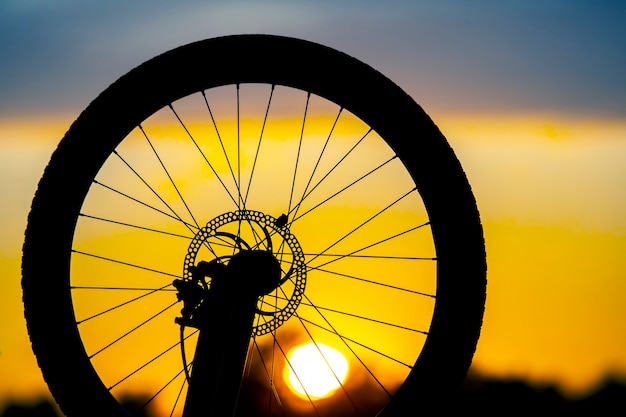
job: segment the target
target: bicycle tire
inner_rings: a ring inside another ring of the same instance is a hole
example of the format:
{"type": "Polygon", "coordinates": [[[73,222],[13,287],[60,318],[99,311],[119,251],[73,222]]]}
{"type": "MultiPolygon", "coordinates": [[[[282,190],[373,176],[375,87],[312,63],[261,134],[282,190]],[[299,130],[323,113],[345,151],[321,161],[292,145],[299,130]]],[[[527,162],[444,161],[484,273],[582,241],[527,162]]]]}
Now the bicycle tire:
{"type": "Polygon", "coordinates": [[[73,123],[51,158],[37,189],[28,219],[23,249],[22,272],[23,299],[28,330],[38,363],[53,395],[63,411],[70,416],[94,415],[111,416],[129,415],[106,388],[88,358],[76,326],[69,286],[69,259],[71,255],[73,235],[82,203],[99,169],[121,140],[138,124],[159,109],[180,98],[201,90],[226,84],[253,83],[278,84],[311,92],[340,104],[373,127],[401,159],[416,184],[429,216],[437,257],[437,297],[432,321],[424,347],[407,379],[380,416],[402,415],[416,406],[430,409],[443,406],[467,373],[480,334],[486,291],[486,259],[481,223],[471,188],[458,160],[439,129],[415,101],[385,76],[354,58],[330,48],[302,40],[268,35],[238,35],[205,40],[180,47],[153,58],[124,75],[98,96],[73,123]]]}

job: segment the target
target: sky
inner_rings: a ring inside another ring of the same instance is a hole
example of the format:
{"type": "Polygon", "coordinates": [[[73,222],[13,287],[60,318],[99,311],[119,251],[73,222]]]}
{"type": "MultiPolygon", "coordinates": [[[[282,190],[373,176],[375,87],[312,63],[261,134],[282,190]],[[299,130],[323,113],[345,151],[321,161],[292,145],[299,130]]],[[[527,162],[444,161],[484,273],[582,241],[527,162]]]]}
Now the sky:
{"type": "Polygon", "coordinates": [[[5,0],[0,5],[0,286],[0,399],[34,396],[46,392],[27,338],[19,283],[21,247],[30,202],[46,163],[66,129],[88,103],[116,79],[145,60],[174,47],[205,38],[240,33],[266,33],[304,38],[346,52],[379,70],[410,94],[441,128],[463,165],[476,197],[483,224],[487,248],[488,282],[484,323],[473,364],[474,371],[495,377],[517,377],[536,384],[554,384],[569,395],[583,395],[611,374],[626,379],[626,257],[626,71],[626,5],[620,1],[547,0],[542,2],[512,1],[315,1],[214,2],[188,1],[81,2],[73,0],[5,0]]]}

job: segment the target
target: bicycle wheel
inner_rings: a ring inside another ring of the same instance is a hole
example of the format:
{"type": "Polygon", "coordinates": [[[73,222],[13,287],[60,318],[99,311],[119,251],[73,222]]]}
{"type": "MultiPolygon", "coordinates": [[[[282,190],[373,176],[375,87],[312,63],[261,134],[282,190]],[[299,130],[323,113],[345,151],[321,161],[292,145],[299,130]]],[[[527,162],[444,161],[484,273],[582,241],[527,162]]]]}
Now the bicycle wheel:
{"type": "MultiPolygon", "coordinates": [[[[439,407],[463,380],[479,337],[485,299],[486,271],[484,243],[476,204],[462,168],[442,134],[420,107],[396,85],[364,63],[327,47],[297,39],[262,35],[241,35],[204,40],[169,51],[135,68],[100,94],[74,122],[53,155],[36,191],[28,221],[22,261],[25,314],[33,349],[51,392],[68,416],[180,415],[183,411],[190,374],[200,359],[193,354],[199,343],[198,306],[220,303],[198,293],[217,286],[218,272],[195,275],[201,268],[277,271],[252,300],[245,369],[236,402],[237,415],[396,415],[409,409],[439,407]],[[308,393],[296,395],[283,373],[294,370],[289,353],[297,344],[309,343],[331,345],[346,357],[351,370],[333,394],[320,398],[308,393]],[[142,397],[138,407],[128,406],[132,395],[142,397]]],[[[222,334],[207,336],[206,346],[226,344],[222,334]]],[[[211,313],[215,323],[229,329],[218,308],[211,313]]],[[[241,288],[259,284],[254,280],[236,283],[241,288]]],[[[209,364],[219,360],[207,354],[209,364]]]]}

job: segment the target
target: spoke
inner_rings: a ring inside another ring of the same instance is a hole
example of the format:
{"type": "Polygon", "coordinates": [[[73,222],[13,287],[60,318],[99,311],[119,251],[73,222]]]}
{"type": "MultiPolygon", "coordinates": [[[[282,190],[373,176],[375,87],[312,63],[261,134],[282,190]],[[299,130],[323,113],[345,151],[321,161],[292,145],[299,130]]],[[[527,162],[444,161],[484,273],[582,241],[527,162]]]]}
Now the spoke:
{"type": "MultiPolygon", "coordinates": [[[[386,238],[361,248],[356,250],[337,258],[331,260],[312,268],[318,268],[348,257],[353,256],[357,253],[368,249],[406,234],[415,230],[417,230],[430,224],[430,222],[426,222],[409,229],[386,238]]],[[[438,258],[422,258],[418,260],[436,261],[438,258]]],[[[307,264],[311,261],[316,258],[312,258],[307,264]]],[[[321,256],[321,253],[315,257],[321,256]]]]}
{"type": "MultiPolygon", "coordinates": [[[[317,271],[335,275],[367,283],[381,286],[418,295],[432,298],[436,298],[436,295],[421,292],[376,281],[371,280],[364,278],[329,270],[319,267],[312,267],[307,264],[307,272],[312,271],[317,271]]],[[[436,258],[428,258],[408,257],[406,258],[393,258],[391,259],[412,260],[436,260],[436,258]]],[[[282,260],[280,261],[291,265],[294,263],[287,260],[282,260]]],[[[335,255],[339,257],[343,258],[354,255],[335,255]]],[[[308,254],[305,256],[313,256],[312,254],[308,254]]],[[[285,254],[280,252],[276,254],[285,254]]],[[[274,295],[270,296],[274,298],[274,295]]],[[[374,246],[371,245],[367,247],[374,246]]],[[[266,297],[271,295],[267,295],[266,297]]]]}
{"type": "MultiPolygon", "coordinates": [[[[411,328],[404,326],[375,319],[339,310],[326,307],[322,307],[318,305],[312,303],[308,297],[304,293],[304,297],[309,301],[307,302],[303,301],[299,304],[306,306],[314,308],[321,316],[321,311],[327,311],[333,313],[341,314],[347,316],[375,323],[381,324],[387,326],[409,331],[422,334],[424,335],[428,335],[428,332],[411,328]]],[[[337,333],[335,329],[333,327],[333,332],[337,333]]],[[[325,317],[324,319],[330,325],[325,317]]]]}
{"type": "MultiPolygon", "coordinates": [[[[211,163],[208,159],[206,155],[202,150],[197,142],[177,113],[171,104],[169,104],[169,107],[174,114],[185,131],[190,139],[196,147],[207,164],[222,186],[223,188],[237,208],[239,206],[236,199],[232,195],[228,188],[223,181],[211,163]]],[[[232,174],[232,167],[231,172],[232,174]]],[[[234,172],[233,177],[234,179],[234,172]]]]}
{"type": "Polygon", "coordinates": [[[208,111],[218,138],[221,147],[228,166],[233,180],[235,183],[237,182],[235,178],[234,169],[233,169],[220,133],[215,119],[212,112],[211,108],[208,102],[208,98],[203,90],[201,93],[204,99],[208,111]]]}
{"type": "MultiPolygon", "coordinates": [[[[277,305],[267,301],[264,299],[270,295],[265,295],[267,296],[264,296],[259,300],[261,304],[272,307],[269,309],[277,312],[280,311],[284,311],[286,307],[280,308],[277,305]]],[[[276,299],[277,300],[285,301],[289,301],[290,298],[285,295],[284,290],[283,293],[284,296],[276,296],[278,297],[271,296],[271,297],[276,299]]],[[[264,320],[265,323],[272,320],[266,317],[263,313],[268,313],[264,311],[263,311],[257,315],[264,320]]],[[[270,314],[271,316],[271,311],[270,314]]]]}
{"type": "MultiPolygon", "coordinates": [[[[431,298],[436,298],[436,295],[430,294],[409,289],[371,280],[365,278],[333,271],[319,267],[312,267],[307,265],[307,272],[316,271],[335,275],[367,283],[410,293],[431,298]]],[[[436,258],[406,258],[410,260],[436,260],[436,258]]],[[[267,295],[262,298],[271,297],[283,300],[287,298],[281,298],[276,295],[267,295]]],[[[280,261],[290,265],[294,263],[287,260],[280,261]]],[[[275,307],[276,306],[264,301],[265,304],[275,307]]],[[[337,255],[343,258],[349,255],[337,255]]]]}
{"type": "Polygon", "coordinates": [[[72,248],[72,252],[78,254],[86,256],[107,261],[114,263],[131,267],[151,272],[168,276],[176,278],[181,278],[179,274],[173,274],[142,266],[122,261],[111,258],[80,251],[72,248]]]}
{"type": "Polygon", "coordinates": [[[151,321],[171,308],[175,305],[179,304],[179,301],[177,300],[160,311],[150,317],[133,328],[119,337],[88,357],[91,359],[100,353],[123,339],[143,326],[151,321]]]}
{"type": "MultiPolygon", "coordinates": [[[[279,395],[275,385],[273,376],[274,374],[274,358],[272,353],[271,366],[272,371],[271,372],[267,370],[266,362],[260,347],[255,338],[252,341],[261,361],[262,367],[270,387],[270,396],[273,395],[276,400],[278,404],[279,409],[281,410],[283,415],[285,415],[285,411],[283,408],[283,403],[280,399],[280,395],[279,395]]],[[[272,402],[271,397],[268,404],[270,414],[271,412],[271,406],[272,402]]],[[[276,341],[274,335],[274,342],[276,341]]]]}
{"type": "MultiPolygon", "coordinates": [[[[313,408],[314,411],[317,416],[320,417],[320,415],[313,401],[307,391],[305,386],[300,379],[299,375],[293,367],[288,357],[280,344],[275,334],[272,340],[274,340],[272,354],[272,370],[274,369],[273,364],[275,347],[278,347],[286,363],[293,373],[303,389],[308,400],[313,408]]],[[[275,298],[278,299],[286,300],[287,296],[282,288],[277,288],[275,298]],[[281,297],[277,294],[279,290],[284,295],[281,297]]],[[[262,303],[269,304],[262,298],[261,301],[262,303]]],[[[270,383],[272,383],[272,379],[270,377],[270,383]]]]}
{"type": "Polygon", "coordinates": [[[408,368],[412,370],[413,366],[405,363],[384,353],[372,348],[353,339],[337,333],[332,330],[304,318],[300,317],[298,318],[303,321],[328,332],[338,337],[343,341],[347,341],[353,343],[366,349],[379,355],[391,360],[408,368]]]}
{"type": "MultiPolygon", "coordinates": [[[[331,330],[324,328],[324,329],[338,336],[342,341],[346,347],[354,356],[387,395],[391,398],[391,394],[380,381],[348,343],[346,341],[351,339],[341,337],[339,333],[320,310],[324,310],[338,313],[347,314],[335,310],[329,309],[319,308],[311,302],[306,293],[302,295],[309,302],[301,302],[302,305],[313,307],[330,328],[331,330]]],[[[294,373],[300,384],[304,389],[304,386],[292,366],[289,362],[287,357],[275,338],[275,340],[285,359],[290,368],[294,373]]],[[[296,313],[296,316],[300,321],[305,330],[309,335],[313,339],[308,330],[302,321],[299,314],[296,313]]],[[[284,297],[276,297],[281,299],[286,300],[287,296],[281,287],[280,290],[284,297]]],[[[402,328],[404,327],[391,324],[389,324],[394,327],[398,327],[402,328]]],[[[313,406],[313,403],[309,397],[310,402],[313,406]]],[[[386,323],[378,321],[379,323],[388,324],[386,323]]],[[[350,402],[353,401],[349,398],[350,402]]],[[[361,318],[360,316],[354,316],[361,318]]]]}
{"type": "MultiPolygon", "coordinates": [[[[301,300],[300,305],[314,308],[321,316],[321,310],[344,315],[388,326],[421,334],[428,335],[428,332],[411,328],[404,326],[375,319],[338,310],[333,308],[323,307],[312,303],[304,293],[304,297],[310,301],[306,302],[301,300]]],[[[277,298],[283,301],[288,301],[289,299],[283,291],[283,297],[279,297],[277,298]]],[[[261,299],[261,303],[271,306],[271,303],[266,302],[261,299]]],[[[336,331],[333,329],[334,333],[336,331]]]]}
{"type": "MultiPolygon", "coordinates": [[[[298,210],[303,201],[301,200],[295,208],[291,209],[288,213],[292,218],[285,227],[289,227],[297,220],[310,213],[327,202],[363,180],[398,157],[394,156],[389,159],[354,181],[343,188],[297,217],[293,216],[294,210],[298,210]]],[[[324,177],[302,198],[305,199],[340,163],[344,159],[348,156],[351,151],[372,131],[371,127],[368,131],[338,163],[324,177]]],[[[273,236],[278,232],[272,231],[269,236],[273,236]]]]}
{"type": "MultiPolygon", "coordinates": [[[[186,223],[182,219],[180,215],[166,202],[161,196],[143,177],[143,176],[136,171],[115,149],[113,152],[135,175],[163,204],[167,207],[174,216],[176,218],[181,222],[186,223]]],[[[193,216],[192,217],[196,227],[199,227],[193,216]]]]}
{"type": "MultiPolygon", "coordinates": [[[[386,211],[416,190],[415,188],[414,188],[403,195],[388,205],[366,220],[329,246],[319,254],[310,259],[307,263],[308,264],[332,248],[364,226],[386,211]]],[[[335,261],[342,258],[338,258],[328,262],[329,263],[335,261]]],[[[352,253],[360,252],[362,249],[359,250],[352,253]]],[[[346,255],[347,257],[353,253],[346,255]]]]}
{"type": "MultiPolygon", "coordinates": [[[[391,394],[380,381],[365,363],[356,353],[344,340],[344,344],[350,351],[363,367],[370,375],[387,395],[391,398],[391,394]]],[[[320,316],[326,323],[334,334],[339,334],[339,333],[330,322],[324,315],[319,307],[313,304],[306,294],[303,294],[304,298],[309,302],[307,303],[300,303],[306,305],[313,307],[320,316]]],[[[338,313],[342,312],[337,311],[338,313]]]]}
{"type": "MultiPolygon", "coordinates": [[[[274,383],[276,372],[275,365],[276,353],[277,337],[277,333],[276,329],[272,329],[271,332],[273,343],[272,341],[271,358],[271,371],[268,375],[267,374],[271,389],[275,396],[277,400],[280,409],[285,416],[285,412],[284,410],[274,383]]],[[[273,291],[273,295],[268,295],[274,300],[274,304],[270,304],[273,307],[275,311],[278,310],[278,287],[273,291]]],[[[257,350],[259,350],[259,355],[263,364],[265,364],[265,360],[263,358],[255,337],[254,341],[257,346],[257,350]]],[[[265,297],[261,297],[261,303],[269,304],[270,303],[265,302],[265,297]]],[[[269,410],[271,413],[271,396],[268,403],[269,410]]],[[[263,321],[267,322],[266,318],[258,314],[259,318],[263,317],[263,321]]]]}
{"type": "MultiPolygon", "coordinates": [[[[151,402],[164,390],[178,378],[184,371],[184,369],[182,369],[161,388],[149,399],[145,402],[141,408],[142,409],[144,408],[151,402]]],[[[186,380],[183,380],[183,387],[184,387],[186,380]]],[[[182,391],[182,386],[181,388],[181,393],[182,391]]],[[[188,365],[191,366],[191,363],[188,365]]]]}
{"type": "Polygon", "coordinates": [[[329,254],[325,253],[313,254],[304,254],[305,256],[326,257],[337,257],[342,258],[347,257],[356,258],[379,259],[402,260],[420,260],[433,261],[437,259],[433,257],[416,257],[402,256],[380,255],[357,255],[353,253],[347,254],[329,254]]]}
{"type": "Polygon", "coordinates": [[[79,216],[95,220],[124,226],[137,229],[163,234],[171,236],[183,238],[189,240],[194,239],[191,237],[179,234],[146,227],[136,225],[105,218],[90,215],[82,213],[79,213],[79,216]]]}
{"type": "Polygon", "coordinates": [[[238,191],[238,209],[241,210],[242,206],[242,200],[243,200],[241,192],[241,141],[240,118],[240,86],[239,82],[236,86],[236,93],[237,127],[237,174],[236,187],[238,191]]]}
{"type": "Polygon", "coordinates": [[[280,351],[286,362],[288,366],[294,374],[304,391],[306,396],[312,407],[315,413],[319,417],[321,417],[312,399],[308,393],[305,386],[301,381],[299,376],[293,367],[286,353],[276,338],[274,338],[276,345],[280,351]]]}
{"type": "Polygon", "coordinates": [[[290,223],[291,224],[297,220],[308,214],[319,207],[355,185],[362,181],[369,176],[386,165],[398,157],[393,155],[393,157],[371,170],[343,188],[333,194],[324,200],[298,216],[293,218],[290,223]]]}
{"type": "MultiPolygon", "coordinates": [[[[267,241],[265,250],[269,248],[272,240],[268,241],[265,236],[261,236],[255,226],[256,223],[252,221],[249,217],[245,216],[247,217],[243,219],[239,219],[238,224],[238,230],[237,237],[241,239],[241,226],[243,222],[247,223],[249,226],[254,239],[254,244],[252,245],[252,249],[258,249],[263,241],[267,241]]],[[[270,240],[272,235],[270,233],[270,240]]],[[[233,255],[235,254],[233,251],[233,255]]]]}
{"type": "Polygon", "coordinates": [[[309,102],[311,94],[310,91],[307,96],[303,118],[301,130],[296,158],[292,181],[290,196],[287,212],[291,212],[292,202],[295,188],[295,184],[297,176],[300,157],[302,144],[306,122],[309,102]]]}
{"type": "Polygon", "coordinates": [[[412,293],[417,295],[424,296],[432,298],[436,298],[436,295],[429,294],[400,287],[363,278],[351,275],[341,273],[325,269],[319,268],[309,268],[309,271],[314,270],[347,278],[352,279],[371,284],[377,285],[396,290],[412,293]]]}
{"type": "Polygon", "coordinates": [[[272,85],[267,105],[259,139],[257,146],[249,180],[248,183],[243,204],[244,208],[245,208],[255,170],[262,141],[265,128],[268,117],[270,107],[275,87],[275,85],[272,85]]]}
{"type": "MultiPolygon", "coordinates": [[[[299,202],[294,209],[293,217],[297,217],[298,211],[302,202],[305,198],[320,163],[338,121],[342,112],[344,108],[340,107],[332,126],[320,153],[313,169],[310,175],[301,197],[299,202]]],[[[318,183],[314,188],[317,187],[318,183]]]]}
{"type": "Polygon", "coordinates": [[[187,382],[187,379],[183,379],[183,381],[179,390],[175,401],[171,411],[169,417],[173,417],[174,413],[179,402],[181,398],[182,394],[182,393],[187,382]]]}
{"type": "Polygon", "coordinates": [[[191,217],[195,225],[199,228],[199,225],[195,217],[191,211],[187,203],[183,197],[178,187],[169,172],[155,148],[141,125],[137,126],[140,129],[148,143],[158,161],[169,179],[171,183],[178,195],[181,201],[184,205],[188,213],[191,217]]]}
{"type": "MultiPolygon", "coordinates": [[[[76,324],[79,325],[90,320],[115,310],[129,304],[139,300],[152,294],[156,293],[160,291],[169,291],[164,289],[173,285],[170,283],[162,287],[150,291],[137,297],[131,299],[100,312],[78,321],[76,321],[76,324]]],[[[80,287],[70,287],[73,289],[78,288],[82,288],[80,287]]]]}
{"type": "MultiPolygon", "coordinates": [[[[349,156],[362,142],[373,130],[370,128],[353,146],[322,178],[305,194],[301,198],[295,208],[288,213],[291,214],[291,211],[297,211],[303,202],[321,183],[325,181],[326,178],[349,156]]],[[[290,223],[296,220],[294,215],[294,219],[290,223]]]]}
{"type": "Polygon", "coordinates": [[[296,316],[313,344],[314,344],[318,352],[323,359],[326,365],[331,372],[349,401],[358,415],[360,413],[358,408],[347,391],[344,385],[340,379],[336,374],[334,370],[321,350],[318,343],[312,335],[302,319],[300,317],[297,313],[296,316]]]}
{"type": "MultiPolygon", "coordinates": [[[[111,187],[99,182],[94,179],[93,181],[94,183],[103,187],[122,196],[140,204],[151,209],[169,217],[182,223],[193,233],[195,233],[194,227],[197,231],[197,227],[184,221],[180,217],[176,217],[152,206],[133,197],[111,187]]],[[[86,216],[92,218],[133,227],[136,227],[148,230],[152,230],[153,229],[144,228],[124,223],[101,218],[97,218],[92,216],[86,216]]],[[[215,254],[212,248],[207,246],[210,251],[215,254]]]]}
{"type": "MultiPolygon", "coordinates": [[[[225,158],[228,166],[229,167],[229,171],[233,180],[236,185],[239,192],[239,200],[241,197],[240,188],[235,176],[234,170],[227,152],[221,135],[219,130],[215,119],[207,98],[205,91],[203,90],[201,93],[205,102],[208,111],[213,125],[225,158]]],[[[231,194],[231,198],[238,208],[240,208],[236,201],[231,194]]],[[[225,187],[224,183],[222,183],[224,186],[225,187]]]]}
{"type": "MultiPolygon", "coordinates": [[[[276,400],[277,404],[283,415],[285,415],[282,402],[279,394],[274,383],[274,377],[273,379],[274,371],[274,363],[275,361],[273,355],[271,361],[271,374],[267,369],[265,365],[266,362],[264,358],[261,350],[255,338],[253,339],[253,343],[256,349],[260,359],[263,365],[262,367],[268,380],[270,388],[270,395],[273,395],[276,400]]],[[[271,397],[268,403],[268,405],[271,414],[271,397]]],[[[275,343],[275,336],[274,341],[275,343]]]]}
{"type": "MultiPolygon", "coordinates": [[[[178,341],[177,342],[153,358],[146,362],[117,382],[108,388],[109,391],[116,387],[118,385],[149,365],[179,345],[182,342],[178,341]]],[[[183,339],[183,341],[187,339],[198,332],[200,330],[196,330],[183,339]]]]}
{"type": "Polygon", "coordinates": [[[146,203],[133,197],[114,188],[104,184],[94,179],[93,183],[98,185],[113,192],[133,201],[151,209],[173,219],[178,221],[182,223],[186,226],[192,231],[195,226],[184,221],[178,217],[175,216],[146,203]]]}
{"type": "MultiPolygon", "coordinates": [[[[178,290],[171,288],[159,288],[125,287],[118,287],[96,286],[70,286],[70,289],[74,290],[78,289],[101,290],[114,290],[118,291],[118,290],[141,291],[146,291],[155,292],[159,291],[170,292],[174,292],[178,290]]],[[[170,286],[171,284],[166,285],[170,286]]]]}

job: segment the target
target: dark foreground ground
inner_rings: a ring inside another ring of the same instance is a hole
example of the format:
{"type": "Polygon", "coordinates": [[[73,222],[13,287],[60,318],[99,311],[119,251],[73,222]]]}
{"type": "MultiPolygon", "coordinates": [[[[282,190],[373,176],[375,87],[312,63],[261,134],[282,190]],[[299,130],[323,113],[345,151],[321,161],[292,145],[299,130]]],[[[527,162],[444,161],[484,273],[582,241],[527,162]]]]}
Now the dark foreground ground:
{"type": "MultiPolygon", "coordinates": [[[[626,415],[626,380],[609,379],[594,391],[582,398],[572,399],[563,396],[553,387],[536,387],[528,385],[522,381],[493,379],[476,376],[469,376],[459,392],[453,408],[457,415],[471,415],[488,412],[497,415],[571,415],[592,416],[626,415]]],[[[12,403],[4,405],[0,410],[0,417],[61,417],[55,405],[48,399],[43,398],[32,404],[19,403],[12,403]]],[[[139,417],[150,417],[147,413],[139,417]]]]}

